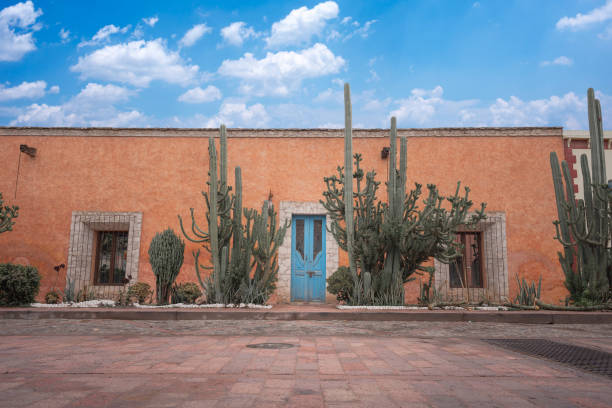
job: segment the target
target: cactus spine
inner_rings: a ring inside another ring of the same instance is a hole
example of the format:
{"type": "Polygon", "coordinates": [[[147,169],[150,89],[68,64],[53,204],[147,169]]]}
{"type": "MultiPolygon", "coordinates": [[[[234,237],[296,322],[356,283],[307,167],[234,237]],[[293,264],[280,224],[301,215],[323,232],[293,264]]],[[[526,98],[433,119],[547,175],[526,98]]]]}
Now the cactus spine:
{"type": "Polygon", "coordinates": [[[565,285],[570,294],[568,300],[578,304],[604,302],[610,298],[610,287],[612,283],[612,252],[610,248],[610,188],[606,182],[606,173],[603,140],[603,128],[600,102],[595,97],[592,87],[587,93],[589,126],[591,153],[591,169],[589,169],[587,156],[583,154],[580,159],[583,178],[584,199],[576,200],[573,188],[573,180],[568,163],[563,161],[560,168],[556,152],[551,152],[550,158],[557,208],[558,220],[554,222],[556,233],[555,238],[563,245],[564,251],[558,253],[560,263],[565,276],[565,285]]]}

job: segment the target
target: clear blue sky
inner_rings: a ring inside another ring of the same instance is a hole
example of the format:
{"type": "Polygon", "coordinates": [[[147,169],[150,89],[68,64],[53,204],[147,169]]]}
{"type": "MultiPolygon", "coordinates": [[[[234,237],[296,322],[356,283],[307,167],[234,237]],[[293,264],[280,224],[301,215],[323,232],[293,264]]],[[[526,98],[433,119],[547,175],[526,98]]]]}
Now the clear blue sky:
{"type": "Polygon", "coordinates": [[[46,1],[20,2],[0,1],[0,126],[216,127],[222,122],[231,127],[307,128],[343,126],[342,83],[351,83],[355,127],[388,127],[389,116],[397,115],[399,127],[496,126],[563,126],[568,129],[587,129],[586,88],[595,87],[604,109],[604,128],[612,128],[612,0],[514,0],[326,1],[251,1],[46,1]]]}

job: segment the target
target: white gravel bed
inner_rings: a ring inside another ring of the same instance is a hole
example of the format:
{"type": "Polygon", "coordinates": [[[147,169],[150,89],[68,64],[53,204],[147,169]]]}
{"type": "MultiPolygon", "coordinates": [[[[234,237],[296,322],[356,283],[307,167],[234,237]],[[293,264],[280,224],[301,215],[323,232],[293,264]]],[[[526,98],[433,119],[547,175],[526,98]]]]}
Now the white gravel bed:
{"type": "Polygon", "coordinates": [[[65,308],[69,307],[80,308],[105,307],[111,307],[115,306],[115,301],[111,300],[90,300],[92,301],[76,302],[66,302],[54,304],[38,303],[34,303],[30,304],[31,307],[46,308],[65,308]]]}
{"type": "MultiPolygon", "coordinates": [[[[429,307],[415,306],[356,306],[338,305],[337,308],[343,310],[429,310],[429,307]]],[[[469,308],[460,306],[446,306],[441,308],[439,307],[434,307],[433,310],[467,310],[490,311],[506,311],[510,309],[503,306],[478,306],[469,308]]]]}
{"type": "Polygon", "coordinates": [[[412,306],[358,306],[338,305],[337,308],[341,310],[428,310],[428,307],[412,306]]]}
{"type": "MultiPolygon", "coordinates": [[[[132,305],[137,308],[148,309],[181,308],[207,309],[208,308],[241,308],[264,309],[271,309],[272,305],[245,304],[243,303],[237,305],[231,304],[204,304],[200,305],[194,304],[184,304],[182,303],[166,305],[142,305],[135,303],[132,305]]],[[[112,307],[116,306],[116,302],[112,300],[90,300],[92,301],[78,302],[67,302],[55,304],[35,303],[30,304],[31,307],[42,308],[84,308],[107,307],[112,307]]]]}
{"type": "Polygon", "coordinates": [[[138,308],[154,309],[159,308],[204,308],[242,308],[265,309],[270,309],[273,307],[271,305],[247,304],[241,303],[237,305],[231,304],[203,304],[199,305],[195,304],[184,304],[182,303],[166,305],[141,305],[135,302],[134,306],[138,308]]]}

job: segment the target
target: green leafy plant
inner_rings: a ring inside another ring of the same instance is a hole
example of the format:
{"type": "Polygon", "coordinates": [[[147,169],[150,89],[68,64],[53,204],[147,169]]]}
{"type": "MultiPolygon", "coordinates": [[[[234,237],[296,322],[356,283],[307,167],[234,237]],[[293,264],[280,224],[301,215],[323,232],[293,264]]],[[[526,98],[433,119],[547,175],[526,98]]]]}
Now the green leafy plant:
{"type": "Polygon", "coordinates": [[[416,183],[412,191],[406,193],[407,167],[407,148],[405,136],[400,139],[400,161],[398,170],[396,159],[397,153],[397,125],[395,117],[391,118],[389,164],[386,202],[379,200],[377,194],[380,185],[373,170],[366,174],[361,168],[362,155],[352,153],[352,116],[349,85],[345,84],[345,155],[344,167],[337,167],[337,175],[324,178],[326,189],[322,203],[331,218],[331,232],[340,248],[348,252],[350,270],[353,281],[351,304],[373,304],[383,302],[390,305],[404,305],[404,284],[414,279],[414,274],[427,271],[422,264],[433,257],[446,264],[462,255],[462,247],[455,239],[457,227],[461,226],[469,229],[484,218],[485,203],[471,216],[467,215],[473,204],[469,199],[469,188],[465,187],[462,195],[459,181],[454,195],[444,197],[432,183],[427,186],[428,193],[423,201],[421,184],[416,183]]]}
{"type": "Polygon", "coordinates": [[[604,152],[603,129],[601,107],[599,100],[595,98],[594,91],[591,87],[588,91],[588,110],[591,154],[591,170],[585,153],[581,156],[580,161],[583,177],[584,199],[576,200],[573,187],[574,183],[568,163],[563,161],[560,169],[556,152],[551,152],[550,157],[557,208],[558,220],[554,222],[556,230],[556,238],[563,246],[563,252],[558,253],[559,260],[565,276],[565,285],[569,293],[568,301],[576,305],[601,304],[612,298],[610,290],[612,286],[612,248],[610,244],[612,237],[612,190],[606,180],[606,166],[604,152]]]}
{"type": "Polygon", "coordinates": [[[64,300],[67,302],[72,302],[76,301],[75,286],[75,280],[70,278],[67,278],[66,282],[66,286],[64,296],[64,300]]]}
{"type": "Polygon", "coordinates": [[[97,300],[97,297],[95,292],[93,288],[87,285],[84,286],[84,287],[80,289],[76,295],[75,300],[77,302],[84,302],[93,300],[97,300]]]}
{"type": "Polygon", "coordinates": [[[523,277],[522,281],[516,274],[515,276],[517,283],[518,292],[515,300],[515,304],[526,306],[535,306],[537,301],[540,299],[541,290],[542,276],[540,276],[537,288],[535,282],[531,282],[529,285],[523,277]]]}
{"type": "Polygon", "coordinates": [[[50,304],[57,304],[62,302],[62,295],[60,291],[54,290],[50,290],[52,291],[47,292],[45,296],[45,303],[50,304]]]}
{"type": "Polygon", "coordinates": [[[202,296],[202,292],[198,284],[191,282],[186,282],[177,285],[175,284],[172,289],[172,304],[180,303],[189,304],[194,304],[197,299],[202,296]]]}
{"type": "Polygon", "coordinates": [[[153,292],[149,284],[144,282],[137,282],[129,287],[127,291],[127,296],[128,298],[136,301],[140,304],[145,304],[146,300],[150,298],[153,292]]]}
{"type": "Polygon", "coordinates": [[[159,305],[168,304],[171,292],[171,287],[179,273],[184,259],[184,251],[185,245],[175,233],[169,228],[161,233],[157,233],[152,240],[149,249],[149,260],[156,278],[156,300],[159,305]]]}
{"type": "Polygon", "coordinates": [[[0,264],[0,305],[12,306],[29,304],[34,302],[35,298],[39,291],[41,277],[36,267],[11,264],[0,264]]]}
{"type": "Polygon", "coordinates": [[[337,301],[348,303],[352,296],[353,286],[353,279],[349,267],[345,266],[340,266],[331,276],[327,278],[327,291],[332,294],[336,295],[337,301]]]}
{"type": "Polygon", "coordinates": [[[16,223],[12,220],[18,217],[18,213],[19,207],[17,206],[3,206],[3,200],[2,193],[0,193],[0,233],[11,231],[13,226],[16,223]]]}

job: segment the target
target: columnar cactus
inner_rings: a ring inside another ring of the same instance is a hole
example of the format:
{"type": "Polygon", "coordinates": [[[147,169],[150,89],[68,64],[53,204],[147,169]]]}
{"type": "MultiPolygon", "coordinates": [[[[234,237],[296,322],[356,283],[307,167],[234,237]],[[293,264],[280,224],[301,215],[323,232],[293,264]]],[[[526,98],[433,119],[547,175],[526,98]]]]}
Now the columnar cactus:
{"type": "Polygon", "coordinates": [[[207,301],[225,304],[246,301],[264,303],[268,298],[275,285],[277,269],[276,254],[288,227],[277,228],[275,219],[276,215],[266,203],[261,215],[256,210],[244,209],[242,202],[242,176],[240,167],[235,167],[235,194],[231,194],[232,189],[227,183],[227,138],[226,129],[223,124],[220,128],[220,159],[218,165],[214,138],[209,138],[209,158],[210,168],[209,173],[208,192],[203,192],[207,207],[208,232],[196,224],[193,208],[191,210],[192,226],[190,235],[186,233],[180,215],[179,221],[182,232],[189,241],[201,244],[211,255],[212,268],[203,266],[199,262],[200,250],[194,251],[196,273],[199,281],[206,293],[207,301]],[[204,280],[201,274],[201,268],[212,269],[212,273],[204,280]],[[252,266],[255,266],[255,275],[251,278],[252,266]],[[243,225],[243,213],[247,224],[243,225]],[[262,272],[258,273],[260,263],[262,272]],[[245,291],[244,286],[251,289],[245,291]]]}
{"type": "Polygon", "coordinates": [[[184,259],[184,249],[185,245],[174,232],[169,228],[161,233],[157,233],[152,240],[148,251],[150,263],[156,279],[156,300],[158,304],[168,304],[171,288],[179,273],[184,259]]]}
{"type": "Polygon", "coordinates": [[[562,162],[562,175],[556,153],[551,151],[550,159],[557,206],[558,220],[554,222],[556,229],[556,238],[564,247],[563,253],[557,253],[565,276],[565,285],[569,292],[569,300],[575,303],[600,303],[610,298],[610,287],[612,283],[612,251],[610,247],[611,235],[612,209],[610,196],[611,190],[606,181],[602,118],[600,102],[595,97],[593,89],[589,89],[587,94],[591,153],[591,172],[589,168],[587,156],[583,154],[580,159],[583,178],[584,199],[576,200],[573,188],[573,180],[567,161],[562,162]],[[565,189],[563,184],[565,178],[565,189]]]}
{"type": "Polygon", "coordinates": [[[344,203],[345,207],[344,212],[344,219],[346,231],[346,246],[349,258],[349,268],[353,277],[356,296],[360,297],[360,292],[357,288],[359,283],[353,250],[354,229],[353,220],[353,173],[352,162],[353,158],[352,149],[352,109],[350,95],[350,87],[347,82],[344,87],[345,119],[345,135],[344,139],[345,143],[344,160],[344,203]]]}
{"type": "Polygon", "coordinates": [[[389,176],[387,183],[387,204],[380,201],[375,197],[380,183],[375,180],[375,172],[371,171],[365,177],[360,165],[362,157],[359,153],[352,155],[352,141],[350,91],[347,83],[345,89],[345,165],[337,169],[338,175],[324,178],[327,190],[323,194],[324,198],[321,202],[327,210],[332,222],[330,231],[342,249],[347,251],[355,288],[350,303],[361,304],[404,304],[403,284],[412,279],[412,275],[418,270],[432,272],[421,264],[433,257],[447,263],[461,255],[461,246],[454,241],[456,228],[460,225],[473,225],[484,217],[484,205],[468,220],[467,212],[473,204],[468,198],[469,189],[465,187],[465,196],[459,196],[459,183],[455,194],[447,198],[440,195],[435,185],[428,185],[429,195],[422,210],[418,209],[418,200],[421,194],[421,184],[416,184],[415,189],[406,195],[407,165],[407,144],[405,136],[400,139],[400,165],[397,169],[397,127],[395,118],[391,118],[390,141],[389,176]],[[445,200],[449,202],[451,209],[446,209],[441,205],[445,200]],[[355,169],[350,158],[354,159],[355,169]],[[355,193],[353,178],[356,186],[355,193]]]}

